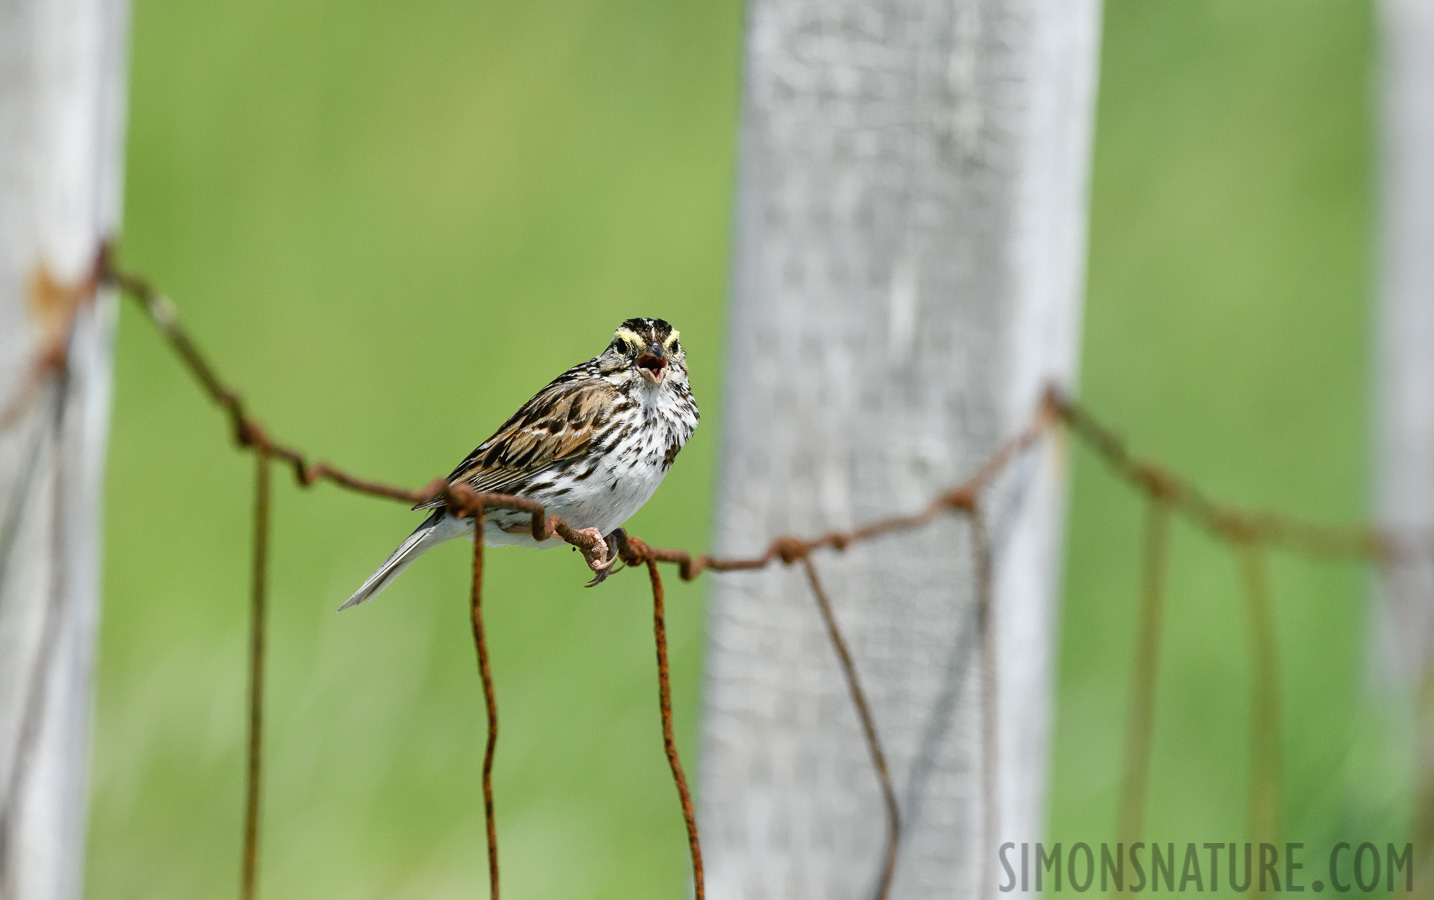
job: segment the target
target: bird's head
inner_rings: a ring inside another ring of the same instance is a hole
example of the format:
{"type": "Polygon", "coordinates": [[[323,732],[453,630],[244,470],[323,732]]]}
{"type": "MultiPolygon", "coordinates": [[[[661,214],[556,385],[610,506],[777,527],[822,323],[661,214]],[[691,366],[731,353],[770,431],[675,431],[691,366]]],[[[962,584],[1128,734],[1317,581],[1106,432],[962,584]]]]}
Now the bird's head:
{"type": "Polygon", "coordinates": [[[627,374],[654,388],[662,386],[670,380],[686,380],[685,355],[678,338],[680,333],[664,320],[652,318],[632,318],[623,322],[615,332],[611,343],[599,358],[603,370],[611,375],[627,374]]]}

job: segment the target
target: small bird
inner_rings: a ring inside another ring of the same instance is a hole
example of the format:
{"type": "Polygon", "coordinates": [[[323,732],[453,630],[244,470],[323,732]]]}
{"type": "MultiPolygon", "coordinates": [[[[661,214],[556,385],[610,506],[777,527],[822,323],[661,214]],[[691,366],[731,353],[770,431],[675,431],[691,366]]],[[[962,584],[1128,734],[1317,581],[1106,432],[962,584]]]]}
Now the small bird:
{"type": "MultiPolygon", "coordinates": [[[[456,467],[447,480],[451,486],[463,482],[476,491],[511,494],[533,499],[596,542],[588,560],[598,582],[605,578],[616,558],[612,534],[651,497],[698,424],[699,413],[690,389],[679,332],[663,319],[631,318],[620,324],[604,352],[567,370],[542,389],[456,467]]],[[[441,498],[413,507],[433,511],[339,609],[353,607],[373,597],[421,554],[448,539],[475,536],[473,519],[450,516],[441,498]]],[[[560,541],[538,542],[532,539],[529,514],[503,510],[485,511],[484,543],[553,546],[560,541]]]]}

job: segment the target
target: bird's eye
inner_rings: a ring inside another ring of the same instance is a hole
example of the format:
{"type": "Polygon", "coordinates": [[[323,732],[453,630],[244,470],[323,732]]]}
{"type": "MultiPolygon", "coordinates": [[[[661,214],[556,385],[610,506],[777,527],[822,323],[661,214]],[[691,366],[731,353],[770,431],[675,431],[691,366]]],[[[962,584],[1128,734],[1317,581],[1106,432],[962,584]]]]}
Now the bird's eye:
{"type": "Polygon", "coordinates": [[[624,354],[628,352],[628,345],[626,341],[619,338],[615,338],[612,345],[613,349],[620,353],[624,354]]]}
{"type": "Polygon", "coordinates": [[[671,348],[671,352],[676,353],[681,353],[681,346],[679,341],[674,341],[671,348]]]}

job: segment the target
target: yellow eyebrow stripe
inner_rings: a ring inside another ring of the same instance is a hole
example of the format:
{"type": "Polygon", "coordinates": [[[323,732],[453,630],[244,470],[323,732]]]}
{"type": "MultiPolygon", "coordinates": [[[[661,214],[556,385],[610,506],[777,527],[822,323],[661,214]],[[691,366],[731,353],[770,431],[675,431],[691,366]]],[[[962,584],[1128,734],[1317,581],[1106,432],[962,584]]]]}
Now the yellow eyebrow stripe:
{"type": "Polygon", "coordinates": [[[639,335],[629,330],[624,329],[620,329],[614,333],[614,337],[623,339],[642,347],[645,343],[639,335]]]}
{"type": "Polygon", "coordinates": [[[678,339],[680,332],[674,328],[669,337],[664,342],[664,347],[669,347],[678,339]]]}

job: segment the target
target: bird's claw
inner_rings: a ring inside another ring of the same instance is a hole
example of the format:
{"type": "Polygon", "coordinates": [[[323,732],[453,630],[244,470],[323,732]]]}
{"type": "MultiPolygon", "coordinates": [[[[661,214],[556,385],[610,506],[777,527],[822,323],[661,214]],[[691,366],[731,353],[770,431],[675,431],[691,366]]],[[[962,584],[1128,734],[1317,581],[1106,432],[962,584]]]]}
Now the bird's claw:
{"type": "Polygon", "coordinates": [[[594,568],[595,573],[594,578],[585,585],[587,587],[592,587],[602,583],[611,575],[622,570],[625,566],[612,567],[612,561],[609,561],[604,568],[594,568]]]}
{"type": "Polygon", "coordinates": [[[594,578],[586,585],[590,587],[602,582],[614,571],[612,567],[618,559],[618,555],[596,528],[579,529],[576,533],[592,540],[591,548],[580,548],[585,561],[594,573],[594,578]]]}

